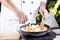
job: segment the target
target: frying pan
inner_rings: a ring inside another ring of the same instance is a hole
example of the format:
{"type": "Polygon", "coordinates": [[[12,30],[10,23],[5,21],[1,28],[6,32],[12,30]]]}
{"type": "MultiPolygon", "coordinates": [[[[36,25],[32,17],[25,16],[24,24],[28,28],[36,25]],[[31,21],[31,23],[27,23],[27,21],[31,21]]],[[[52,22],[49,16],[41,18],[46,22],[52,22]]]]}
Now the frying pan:
{"type": "MultiPolygon", "coordinates": [[[[21,35],[26,37],[26,36],[43,36],[43,35],[46,35],[50,31],[50,26],[46,24],[43,25],[46,26],[48,29],[46,31],[41,31],[41,32],[26,32],[26,31],[23,31],[21,30],[21,35]]],[[[29,26],[29,24],[27,24],[20,27],[20,28],[26,27],[26,26],[29,26]]],[[[37,25],[37,24],[34,24],[34,23],[30,25],[37,25]]],[[[39,25],[39,24],[38,24],[39,25]]]]}

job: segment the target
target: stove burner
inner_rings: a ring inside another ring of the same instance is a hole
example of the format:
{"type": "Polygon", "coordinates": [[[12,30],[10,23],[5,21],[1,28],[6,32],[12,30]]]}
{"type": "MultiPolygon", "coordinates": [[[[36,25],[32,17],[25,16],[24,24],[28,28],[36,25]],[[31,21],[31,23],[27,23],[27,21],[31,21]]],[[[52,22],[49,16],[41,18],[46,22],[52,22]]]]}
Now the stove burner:
{"type": "Polygon", "coordinates": [[[20,37],[20,40],[53,40],[56,36],[57,35],[53,32],[49,32],[49,33],[43,36],[36,37],[30,36],[32,37],[29,36],[25,38],[20,37]]]}

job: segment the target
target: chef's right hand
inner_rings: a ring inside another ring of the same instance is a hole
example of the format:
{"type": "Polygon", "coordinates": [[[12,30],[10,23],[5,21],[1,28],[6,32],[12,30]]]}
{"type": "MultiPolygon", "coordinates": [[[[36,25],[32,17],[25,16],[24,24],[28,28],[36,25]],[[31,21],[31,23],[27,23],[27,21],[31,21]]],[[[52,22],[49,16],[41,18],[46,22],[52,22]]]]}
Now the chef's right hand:
{"type": "Polygon", "coordinates": [[[18,11],[17,14],[18,20],[19,18],[19,23],[22,24],[26,23],[28,20],[27,16],[24,12],[20,11],[18,11]]]}

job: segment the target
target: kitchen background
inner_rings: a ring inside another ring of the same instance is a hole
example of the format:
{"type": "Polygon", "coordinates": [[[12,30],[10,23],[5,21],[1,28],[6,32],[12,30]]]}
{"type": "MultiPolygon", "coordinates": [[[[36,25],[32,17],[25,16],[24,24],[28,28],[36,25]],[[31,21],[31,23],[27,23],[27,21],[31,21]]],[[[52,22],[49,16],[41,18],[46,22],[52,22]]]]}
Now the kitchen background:
{"type": "MultiPolygon", "coordinates": [[[[57,21],[60,27],[60,0],[47,0],[46,9],[52,14],[53,14],[57,21]]],[[[38,24],[41,20],[41,16],[38,11],[37,20],[36,18],[37,22],[38,24]],[[40,17],[40,18],[39,19],[39,17],[40,17]],[[40,20],[40,21],[39,22],[39,20],[40,20]]]]}
{"type": "MultiPolygon", "coordinates": [[[[53,14],[57,21],[60,26],[60,0],[48,0],[46,6],[47,4],[46,8],[49,12],[53,14]]],[[[39,11],[36,17],[36,21],[37,23],[41,22],[41,18],[43,17],[39,14],[39,11]]],[[[0,4],[0,13],[1,11],[1,2],[0,4]]]]}

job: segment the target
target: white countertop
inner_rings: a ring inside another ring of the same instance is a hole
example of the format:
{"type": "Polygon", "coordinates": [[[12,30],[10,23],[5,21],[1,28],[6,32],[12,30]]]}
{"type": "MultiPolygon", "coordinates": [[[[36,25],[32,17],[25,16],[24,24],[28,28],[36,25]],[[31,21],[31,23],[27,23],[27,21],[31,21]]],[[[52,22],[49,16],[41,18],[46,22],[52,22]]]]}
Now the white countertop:
{"type": "MultiPolygon", "coordinates": [[[[56,29],[54,30],[53,30],[56,34],[60,34],[60,29],[56,29]]],[[[54,40],[60,40],[60,35],[56,35],[56,39],[55,37],[54,40]]]]}
{"type": "Polygon", "coordinates": [[[60,40],[60,35],[57,35],[55,39],[54,37],[54,40],[60,40]]]}

